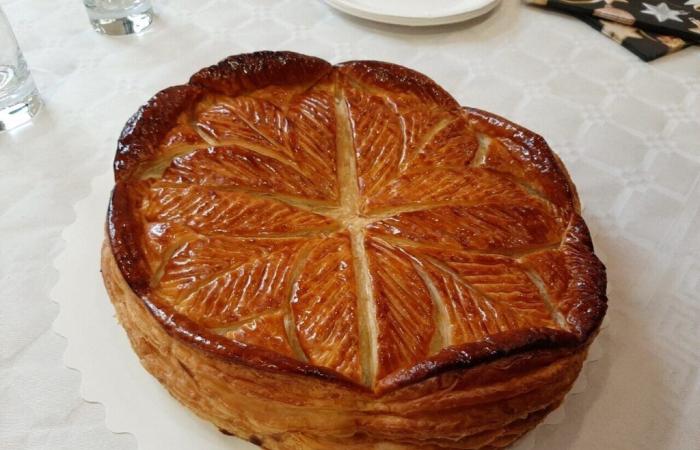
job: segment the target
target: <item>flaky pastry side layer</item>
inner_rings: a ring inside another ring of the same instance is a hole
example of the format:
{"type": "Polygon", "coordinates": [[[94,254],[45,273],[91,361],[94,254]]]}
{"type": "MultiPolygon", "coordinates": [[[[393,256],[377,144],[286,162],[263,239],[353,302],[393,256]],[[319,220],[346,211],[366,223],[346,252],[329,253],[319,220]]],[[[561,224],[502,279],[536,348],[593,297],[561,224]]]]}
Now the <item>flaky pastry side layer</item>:
{"type": "Polygon", "coordinates": [[[592,339],[581,345],[568,348],[530,351],[465,369],[452,370],[382,395],[374,394],[357,386],[284,372],[270,370],[216,358],[169,335],[127,284],[117,266],[109,244],[105,243],[102,252],[102,271],[106,286],[120,321],[144,367],[163,384],[174,397],[204,419],[213,423],[224,432],[237,435],[269,450],[327,449],[352,450],[373,450],[496,449],[506,447],[536,425],[548,413],[559,405],[577,377],[592,339]]]}

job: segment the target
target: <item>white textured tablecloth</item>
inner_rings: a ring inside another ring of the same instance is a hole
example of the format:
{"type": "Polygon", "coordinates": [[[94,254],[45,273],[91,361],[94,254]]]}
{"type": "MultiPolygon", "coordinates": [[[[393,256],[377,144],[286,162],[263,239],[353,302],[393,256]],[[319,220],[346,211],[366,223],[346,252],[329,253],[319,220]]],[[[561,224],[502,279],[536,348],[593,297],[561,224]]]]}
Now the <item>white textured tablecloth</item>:
{"type": "Polygon", "coordinates": [[[565,423],[540,430],[540,449],[700,450],[700,50],[694,47],[648,65],[577,20],[507,1],[493,14],[476,22],[434,29],[410,29],[372,24],[340,15],[316,0],[155,0],[159,16],[152,30],[142,36],[115,39],[91,32],[80,0],[0,0],[15,30],[47,105],[32,125],[0,136],[0,449],[136,449],[138,444],[129,434],[113,434],[104,426],[102,406],[85,403],[79,396],[80,374],[62,367],[64,340],[50,329],[58,307],[50,301],[49,292],[58,277],[51,263],[62,248],[61,231],[74,220],[72,205],[88,192],[90,179],[108,169],[123,122],[153,93],[168,85],[185,81],[191,73],[228,55],[261,49],[289,49],[320,56],[334,62],[350,59],[380,59],[401,63],[429,74],[465,104],[486,108],[515,120],[543,134],[567,164],[579,189],[598,252],[608,266],[610,307],[604,358],[590,366],[587,392],[569,399],[565,423]]]}

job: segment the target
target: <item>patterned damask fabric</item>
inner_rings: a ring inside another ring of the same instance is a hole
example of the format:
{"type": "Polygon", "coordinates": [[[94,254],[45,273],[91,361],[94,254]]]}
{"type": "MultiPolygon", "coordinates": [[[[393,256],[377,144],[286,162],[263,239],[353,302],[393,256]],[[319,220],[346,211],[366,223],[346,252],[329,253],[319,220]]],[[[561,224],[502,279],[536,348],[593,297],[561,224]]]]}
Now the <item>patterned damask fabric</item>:
{"type": "Polygon", "coordinates": [[[541,6],[571,14],[577,17],[631,51],[645,61],[650,61],[690,46],[700,43],[700,0],[649,0],[645,1],[635,0],[526,0],[526,3],[541,6]]]}

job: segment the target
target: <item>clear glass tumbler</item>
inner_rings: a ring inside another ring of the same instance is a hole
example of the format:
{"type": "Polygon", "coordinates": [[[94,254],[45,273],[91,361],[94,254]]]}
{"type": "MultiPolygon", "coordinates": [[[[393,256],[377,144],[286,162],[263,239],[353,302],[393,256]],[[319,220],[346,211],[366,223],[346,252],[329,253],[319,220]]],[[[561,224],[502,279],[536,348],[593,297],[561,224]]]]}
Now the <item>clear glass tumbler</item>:
{"type": "Polygon", "coordinates": [[[41,106],[41,100],[25,60],[21,52],[9,23],[4,13],[0,9],[0,131],[8,130],[27,122],[36,115],[41,106]]]}
{"type": "Polygon", "coordinates": [[[153,9],[150,0],[83,0],[90,21],[94,29],[100,33],[112,35],[123,35],[137,33],[144,31],[150,26],[153,20],[153,9]]]}

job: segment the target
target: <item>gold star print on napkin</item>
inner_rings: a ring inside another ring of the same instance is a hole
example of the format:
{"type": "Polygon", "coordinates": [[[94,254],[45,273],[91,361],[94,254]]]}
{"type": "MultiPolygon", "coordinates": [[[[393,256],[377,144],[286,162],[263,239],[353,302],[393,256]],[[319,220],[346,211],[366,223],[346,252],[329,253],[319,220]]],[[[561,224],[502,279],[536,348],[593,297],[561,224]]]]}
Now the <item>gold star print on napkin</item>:
{"type": "Polygon", "coordinates": [[[573,15],[601,32],[646,61],[650,61],[700,42],[700,0],[649,0],[645,1],[635,0],[524,0],[527,3],[553,9],[573,15]]]}

